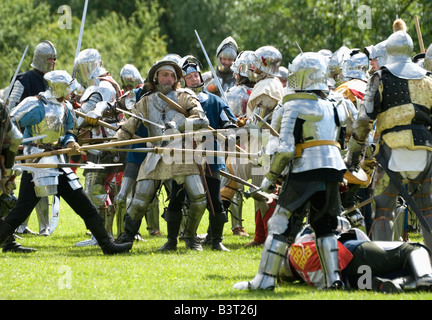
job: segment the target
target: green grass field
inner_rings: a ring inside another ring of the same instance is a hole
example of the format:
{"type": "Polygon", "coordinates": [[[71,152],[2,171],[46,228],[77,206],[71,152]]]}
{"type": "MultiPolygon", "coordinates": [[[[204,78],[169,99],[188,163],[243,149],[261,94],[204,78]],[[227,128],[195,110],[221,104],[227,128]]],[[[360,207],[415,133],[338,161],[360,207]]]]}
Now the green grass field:
{"type": "MultiPolygon", "coordinates": [[[[116,256],[104,256],[99,247],[75,247],[75,243],[89,238],[82,220],[61,200],[60,222],[55,232],[48,237],[25,235],[19,242],[24,245],[36,248],[38,252],[30,254],[1,253],[0,300],[428,300],[432,299],[432,293],[419,292],[394,295],[387,295],[366,291],[321,291],[300,283],[282,284],[272,292],[255,291],[251,292],[236,291],[232,287],[235,282],[252,279],[257,271],[262,248],[244,248],[244,244],[252,240],[254,229],[254,216],[252,200],[248,200],[245,205],[244,216],[244,224],[246,231],[250,234],[249,238],[233,236],[230,229],[230,222],[225,225],[224,236],[224,244],[231,252],[215,252],[206,246],[202,252],[188,251],[182,241],[176,253],[162,253],[156,250],[166,241],[166,224],[164,220],[160,221],[163,237],[150,237],[145,229],[145,221],[140,229],[145,241],[135,242],[130,253],[116,256]]],[[[33,230],[38,230],[36,214],[32,214],[28,226],[33,230]]],[[[207,212],[202,222],[199,232],[204,233],[208,223],[207,212]]]]}

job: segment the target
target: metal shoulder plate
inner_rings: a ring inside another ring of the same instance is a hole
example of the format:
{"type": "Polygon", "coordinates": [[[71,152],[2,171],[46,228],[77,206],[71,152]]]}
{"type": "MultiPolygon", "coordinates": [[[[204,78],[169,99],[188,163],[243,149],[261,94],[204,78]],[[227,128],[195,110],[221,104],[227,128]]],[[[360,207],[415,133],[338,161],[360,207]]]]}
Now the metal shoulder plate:
{"type": "Polygon", "coordinates": [[[37,107],[38,107],[40,102],[38,98],[36,97],[31,96],[31,97],[26,98],[19,104],[14,108],[12,110],[10,113],[10,117],[16,119],[14,120],[18,123],[21,119],[21,118],[29,112],[37,107]]]}
{"type": "Polygon", "coordinates": [[[81,103],[83,103],[90,99],[91,94],[99,94],[101,98],[101,100],[106,101],[110,103],[114,102],[116,97],[116,93],[113,87],[111,86],[91,86],[86,89],[86,90],[81,98],[81,103]]]}

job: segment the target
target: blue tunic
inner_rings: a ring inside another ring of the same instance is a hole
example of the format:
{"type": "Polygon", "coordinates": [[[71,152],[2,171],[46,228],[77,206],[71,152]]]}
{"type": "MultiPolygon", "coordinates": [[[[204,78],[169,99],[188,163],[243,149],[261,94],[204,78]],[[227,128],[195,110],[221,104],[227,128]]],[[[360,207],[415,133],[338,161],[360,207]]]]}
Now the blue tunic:
{"type": "MultiPolygon", "coordinates": [[[[141,164],[144,160],[147,154],[148,153],[138,152],[128,152],[126,158],[126,162],[130,162],[138,164],[141,164]]],[[[143,138],[147,138],[148,136],[148,131],[144,124],[141,124],[135,134],[143,138]]],[[[135,93],[136,97],[136,101],[139,101],[144,93],[144,89],[142,87],[140,88],[131,90],[135,93]]],[[[138,143],[140,144],[134,144],[130,145],[131,150],[132,149],[139,148],[145,148],[147,144],[143,143],[138,143]]]]}
{"type": "MultiPolygon", "coordinates": [[[[231,122],[236,123],[236,118],[227,104],[218,96],[207,91],[203,91],[197,95],[203,109],[204,110],[209,121],[209,125],[214,129],[221,129],[227,122],[231,122]]],[[[225,161],[225,157],[213,157],[207,156],[208,161],[210,170],[214,172],[226,169],[225,161]]],[[[221,146],[215,138],[214,150],[222,150],[221,146]]]]}

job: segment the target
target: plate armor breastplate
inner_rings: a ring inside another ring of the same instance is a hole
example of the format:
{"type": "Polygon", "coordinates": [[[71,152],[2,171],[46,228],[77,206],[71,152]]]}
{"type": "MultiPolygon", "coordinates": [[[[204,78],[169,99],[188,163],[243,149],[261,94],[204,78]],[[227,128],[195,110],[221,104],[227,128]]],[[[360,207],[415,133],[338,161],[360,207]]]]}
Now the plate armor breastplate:
{"type": "Polygon", "coordinates": [[[52,144],[57,142],[60,137],[64,135],[64,126],[66,115],[66,107],[62,104],[57,104],[52,102],[48,100],[45,100],[44,105],[45,115],[41,122],[37,125],[33,125],[31,129],[31,133],[33,136],[40,135],[46,135],[46,137],[42,139],[42,143],[47,144],[52,144]]]}

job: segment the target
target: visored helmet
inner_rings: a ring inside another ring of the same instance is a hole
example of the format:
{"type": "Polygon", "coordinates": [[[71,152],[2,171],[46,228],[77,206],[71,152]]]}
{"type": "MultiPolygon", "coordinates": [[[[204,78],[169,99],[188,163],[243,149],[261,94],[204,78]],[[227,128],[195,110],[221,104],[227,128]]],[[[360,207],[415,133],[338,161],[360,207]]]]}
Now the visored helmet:
{"type": "Polygon", "coordinates": [[[216,51],[217,64],[217,68],[222,72],[224,72],[231,71],[230,66],[226,66],[222,64],[221,59],[221,58],[225,58],[230,59],[234,62],[237,57],[238,53],[238,46],[235,40],[230,36],[226,38],[225,38],[218,47],[216,51]]]}
{"type": "Polygon", "coordinates": [[[61,98],[66,96],[70,93],[74,91],[79,88],[79,83],[74,79],[72,77],[68,72],[61,70],[54,70],[56,71],[51,71],[45,74],[44,78],[48,85],[50,94],[52,98],[61,98]]]}
{"type": "Polygon", "coordinates": [[[100,53],[97,49],[85,49],[79,53],[75,60],[73,73],[76,77],[78,81],[82,86],[86,88],[92,85],[92,81],[91,76],[95,69],[102,67],[102,61],[100,53]]]}
{"type": "Polygon", "coordinates": [[[328,91],[327,79],[328,71],[328,67],[324,56],[318,53],[312,52],[306,52],[298,55],[288,67],[289,73],[288,80],[290,88],[297,91],[319,90],[328,91]]]}
{"type": "Polygon", "coordinates": [[[369,68],[369,60],[366,54],[362,52],[358,49],[353,49],[349,54],[345,54],[344,58],[341,64],[341,68],[343,77],[347,80],[347,79],[360,79],[366,81],[367,79],[367,72],[369,68]]]}
{"type": "Polygon", "coordinates": [[[44,73],[51,71],[51,63],[46,60],[50,59],[54,59],[55,60],[57,56],[57,54],[56,50],[54,46],[50,41],[46,40],[44,40],[37,45],[35,49],[31,66],[32,67],[44,73]]]}
{"type": "Polygon", "coordinates": [[[342,46],[342,47],[335,51],[329,59],[328,61],[329,73],[329,77],[334,79],[338,77],[341,73],[342,71],[341,66],[345,55],[350,52],[349,48],[345,46],[342,46]]]}
{"type": "Polygon", "coordinates": [[[140,73],[136,67],[131,64],[127,64],[121,69],[120,73],[120,77],[123,89],[129,86],[133,88],[135,88],[139,86],[137,85],[143,84],[143,78],[142,78],[140,73]]]}
{"type": "Polygon", "coordinates": [[[282,60],[282,55],[279,50],[272,46],[264,46],[257,49],[254,53],[254,60],[253,65],[259,70],[264,73],[268,75],[275,76],[279,76],[279,68],[281,64],[282,60]]]}
{"type": "Polygon", "coordinates": [[[245,51],[240,52],[236,59],[231,68],[235,74],[236,73],[237,73],[242,76],[247,78],[252,82],[256,82],[258,79],[258,74],[257,74],[252,70],[253,62],[255,57],[254,55],[254,51],[247,50],[245,51]]]}

